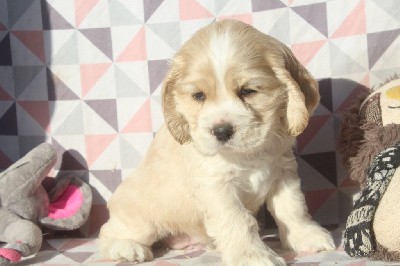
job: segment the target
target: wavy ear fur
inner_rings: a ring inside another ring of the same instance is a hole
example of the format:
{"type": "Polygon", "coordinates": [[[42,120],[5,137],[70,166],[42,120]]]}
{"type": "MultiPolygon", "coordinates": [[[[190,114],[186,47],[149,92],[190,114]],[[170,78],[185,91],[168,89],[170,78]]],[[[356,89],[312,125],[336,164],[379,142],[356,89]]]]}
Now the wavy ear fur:
{"type": "Polygon", "coordinates": [[[317,81],[312,76],[296,58],[290,50],[284,44],[280,43],[278,45],[281,49],[284,59],[283,65],[281,67],[273,68],[278,77],[286,86],[288,99],[287,104],[286,123],[289,134],[296,136],[303,132],[308,123],[309,118],[312,114],[318,105],[320,97],[317,81]]]}
{"type": "Polygon", "coordinates": [[[177,111],[176,106],[175,92],[177,84],[177,81],[180,75],[178,70],[176,66],[170,69],[165,79],[163,84],[162,99],[162,103],[165,122],[173,138],[181,144],[191,141],[190,130],[189,125],[183,115],[177,111]]]}

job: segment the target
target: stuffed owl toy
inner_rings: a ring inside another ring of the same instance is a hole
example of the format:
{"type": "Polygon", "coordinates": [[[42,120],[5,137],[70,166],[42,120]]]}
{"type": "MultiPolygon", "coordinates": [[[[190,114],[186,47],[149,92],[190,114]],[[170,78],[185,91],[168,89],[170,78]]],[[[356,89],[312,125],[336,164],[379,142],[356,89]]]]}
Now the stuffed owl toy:
{"type": "Polygon", "coordinates": [[[400,198],[400,79],[396,76],[375,90],[365,91],[354,105],[343,114],[343,122],[340,130],[338,147],[343,156],[343,162],[349,171],[350,178],[361,185],[362,190],[354,203],[353,209],[348,218],[344,235],[344,249],[352,257],[369,257],[375,259],[391,261],[400,261],[400,210],[399,206],[400,198]]]}
{"type": "Polygon", "coordinates": [[[41,227],[47,227],[56,230],[73,230],[79,228],[87,219],[91,210],[92,196],[90,187],[78,178],[70,176],[58,177],[53,187],[46,190],[42,184],[47,175],[56,163],[56,153],[50,144],[45,143],[38,146],[32,150],[25,156],[0,174],[0,265],[7,265],[13,262],[18,262],[21,258],[34,254],[40,250],[42,243],[42,232],[41,227]]]}

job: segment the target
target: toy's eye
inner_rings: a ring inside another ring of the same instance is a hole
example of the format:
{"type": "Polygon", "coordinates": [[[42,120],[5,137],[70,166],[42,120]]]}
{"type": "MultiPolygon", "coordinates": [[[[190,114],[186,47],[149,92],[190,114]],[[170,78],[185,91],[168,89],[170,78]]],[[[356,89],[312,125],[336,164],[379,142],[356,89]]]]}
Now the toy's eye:
{"type": "Polygon", "coordinates": [[[206,100],[206,96],[204,92],[198,91],[200,92],[193,93],[192,96],[196,101],[200,102],[204,102],[206,100]]]}
{"type": "Polygon", "coordinates": [[[241,88],[239,92],[239,97],[241,97],[241,98],[249,96],[257,93],[257,91],[252,89],[245,88],[241,88]]]}

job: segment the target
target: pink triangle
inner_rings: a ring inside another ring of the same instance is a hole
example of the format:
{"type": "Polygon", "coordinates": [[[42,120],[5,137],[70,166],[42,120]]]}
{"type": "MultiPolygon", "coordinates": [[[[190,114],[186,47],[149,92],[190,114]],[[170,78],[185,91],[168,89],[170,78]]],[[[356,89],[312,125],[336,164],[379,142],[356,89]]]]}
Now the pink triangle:
{"type": "Polygon", "coordinates": [[[91,166],[99,157],[115,138],[117,134],[101,134],[97,135],[86,135],[85,137],[86,149],[86,154],[88,165],[91,166]]]}
{"type": "Polygon", "coordinates": [[[42,128],[49,132],[50,128],[50,123],[49,125],[50,120],[49,103],[48,101],[18,101],[18,104],[24,108],[29,114],[29,115],[37,121],[42,128]]]}
{"type": "Polygon", "coordinates": [[[365,1],[361,0],[357,5],[350,13],[340,26],[337,29],[332,36],[333,38],[344,37],[354,35],[365,34],[366,32],[366,26],[365,5],[365,1]]]}
{"type": "Polygon", "coordinates": [[[290,5],[296,0],[288,0],[288,4],[290,5]]]}
{"type": "Polygon", "coordinates": [[[137,132],[151,132],[152,130],[151,110],[150,105],[150,100],[147,100],[142,106],[135,114],[125,127],[122,132],[124,133],[137,132]]]}
{"type": "Polygon", "coordinates": [[[88,14],[92,9],[99,1],[100,0],[75,0],[75,9],[76,25],[79,26],[88,14]]]}
{"type": "Polygon", "coordinates": [[[180,16],[181,20],[187,20],[198,19],[214,17],[211,13],[196,1],[194,0],[180,0],[179,3],[180,12],[180,16]]]}
{"type": "Polygon", "coordinates": [[[1,22],[0,25],[0,31],[7,31],[7,29],[1,22]]]}
{"type": "Polygon", "coordinates": [[[232,19],[244,22],[245,23],[252,25],[253,23],[253,18],[251,14],[249,13],[245,13],[247,14],[239,14],[227,16],[222,16],[217,18],[224,19],[232,19]]]}
{"type": "Polygon", "coordinates": [[[305,197],[309,212],[313,216],[329,198],[330,197],[336,192],[336,189],[320,189],[322,190],[310,191],[305,192],[305,197]]]}
{"type": "Polygon", "coordinates": [[[303,65],[307,65],[311,60],[319,51],[322,47],[327,41],[325,40],[321,40],[317,41],[314,41],[296,44],[291,45],[291,49],[296,57],[303,65]]]}
{"type": "Polygon", "coordinates": [[[84,64],[80,65],[80,75],[81,79],[82,95],[86,97],[87,94],[108,69],[111,65],[110,63],[103,63],[101,64],[84,64]]]}
{"type": "Polygon", "coordinates": [[[11,96],[0,86],[0,100],[4,101],[8,101],[13,100],[11,96]]]}
{"type": "Polygon", "coordinates": [[[45,62],[44,42],[43,31],[12,31],[12,34],[18,38],[25,46],[43,62],[45,62]]]}
{"type": "Polygon", "coordinates": [[[119,56],[118,55],[117,61],[141,61],[146,60],[147,56],[146,45],[146,40],[144,27],[142,27],[138,32],[136,35],[123,51],[119,56]]]}

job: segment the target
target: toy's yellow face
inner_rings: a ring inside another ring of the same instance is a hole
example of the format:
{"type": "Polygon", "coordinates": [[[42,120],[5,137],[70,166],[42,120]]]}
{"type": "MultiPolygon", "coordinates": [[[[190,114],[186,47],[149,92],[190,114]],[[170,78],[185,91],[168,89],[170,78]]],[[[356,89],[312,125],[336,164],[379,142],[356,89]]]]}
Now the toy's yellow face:
{"type": "MultiPolygon", "coordinates": [[[[391,86],[381,94],[381,100],[382,120],[382,124],[385,125],[393,123],[398,124],[400,124],[400,84],[399,85],[391,86]]],[[[400,82],[399,80],[398,80],[397,80],[399,84],[400,82]]]]}
{"type": "Polygon", "coordinates": [[[400,124],[400,79],[395,79],[384,85],[380,88],[371,93],[361,106],[360,115],[364,117],[367,121],[376,123],[376,124],[384,126],[394,123],[395,124],[400,124]]]}

